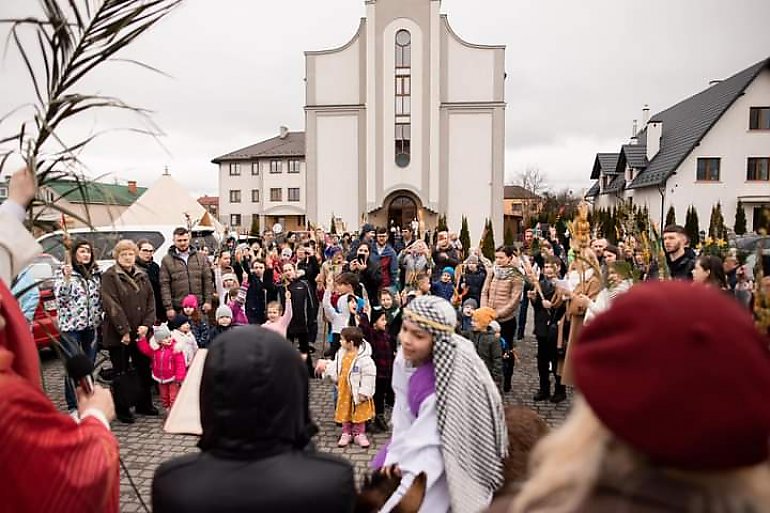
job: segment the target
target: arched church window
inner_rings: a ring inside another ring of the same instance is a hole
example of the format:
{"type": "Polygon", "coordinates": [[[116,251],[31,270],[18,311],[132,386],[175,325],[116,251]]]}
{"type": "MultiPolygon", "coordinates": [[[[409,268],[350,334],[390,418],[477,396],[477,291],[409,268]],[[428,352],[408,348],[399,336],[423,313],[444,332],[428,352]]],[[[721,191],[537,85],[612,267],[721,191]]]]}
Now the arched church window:
{"type": "Polygon", "coordinates": [[[395,162],[400,167],[406,167],[410,164],[411,146],[411,33],[406,30],[398,30],[395,36],[395,162]]]}

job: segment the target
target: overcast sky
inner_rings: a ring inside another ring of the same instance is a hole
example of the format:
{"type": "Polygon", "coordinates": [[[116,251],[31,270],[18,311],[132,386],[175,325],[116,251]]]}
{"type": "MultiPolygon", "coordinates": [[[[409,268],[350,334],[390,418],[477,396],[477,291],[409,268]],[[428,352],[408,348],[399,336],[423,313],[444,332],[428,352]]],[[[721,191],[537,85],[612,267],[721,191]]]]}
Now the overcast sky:
{"type": "MultiPolygon", "coordinates": [[[[770,1],[766,0],[521,0],[443,0],[442,7],[455,31],[468,42],[507,45],[507,124],[506,179],[509,184],[527,166],[539,167],[553,188],[581,190],[590,185],[588,179],[595,152],[614,151],[631,136],[632,119],[641,119],[643,104],[649,104],[653,114],[707,87],[709,80],[725,78],[770,55],[770,1]]],[[[94,175],[108,174],[121,180],[134,179],[149,186],[165,167],[194,193],[217,193],[217,170],[210,159],[277,134],[280,125],[304,131],[304,51],[336,47],[350,40],[364,14],[364,0],[184,0],[182,6],[122,55],[158,67],[173,77],[167,78],[130,65],[113,63],[88,80],[79,92],[100,92],[155,111],[153,119],[165,133],[161,146],[151,138],[118,131],[96,141],[82,156],[94,175]]],[[[0,66],[0,115],[34,98],[16,49],[8,48],[0,66]]],[[[80,118],[63,135],[71,137],[108,128],[136,126],[132,118],[104,113],[80,118]]],[[[0,0],[0,18],[36,14],[36,0],[0,0]]],[[[0,124],[0,137],[13,133],[22,118],[15,116],[0,124]]],[[[5,45],[7,29],[0,29],[0,44],[5,45]]]]}

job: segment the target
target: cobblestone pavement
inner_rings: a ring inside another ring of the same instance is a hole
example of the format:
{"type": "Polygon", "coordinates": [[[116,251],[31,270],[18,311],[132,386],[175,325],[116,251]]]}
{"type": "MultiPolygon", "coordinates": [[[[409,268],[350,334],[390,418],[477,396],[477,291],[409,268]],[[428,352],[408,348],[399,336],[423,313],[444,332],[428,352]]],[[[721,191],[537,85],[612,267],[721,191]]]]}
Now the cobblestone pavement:
{"type": "MultiPolygon", "coordinates": [[[[188,453],[197,451],[196,445],[197,437],[165,434],[162,430],[162,418],[155,418],[138,416],[135,424],[127,425],[116,422],[111,426],[119,441],[121,455],[127,469],[136,486],[149,507],[152,477],[157,466],[165,460],[188,453]]],[[[333,420],[334,407],[330,384],[312,379],[310,404],[313,416],[320,430],[314,441],[320,451],[336,454],[349,460],[355,467],[359,479],[365,474],[368,463],[388,438],[387,434],[371,435],[372,446],[366,450],[353,446],[343,449],[335,447],[339,432],[333,420]]],[[[559,425],[564,419],[569,409],[570,401],[555,405],[549,402],[535,403],[531,400],[537,390],[538,382],[535,360],[536,344],[533,337],[528,336],[518,344],[521,361],[514,372],[513,391],[505,396],[505,403],[523,405],[533,408],[553,426],[559,425]]],[[[43,370],[46,388],[49,395],[60,408],[64,409],[62,365],[50,355],[43,355],[43,370]]],[[[143,509],[123,469],[121,469],[121,512],[139,512],[143,509]]],[[[528,332],[533,325],[530,316],[528,332]]]]}

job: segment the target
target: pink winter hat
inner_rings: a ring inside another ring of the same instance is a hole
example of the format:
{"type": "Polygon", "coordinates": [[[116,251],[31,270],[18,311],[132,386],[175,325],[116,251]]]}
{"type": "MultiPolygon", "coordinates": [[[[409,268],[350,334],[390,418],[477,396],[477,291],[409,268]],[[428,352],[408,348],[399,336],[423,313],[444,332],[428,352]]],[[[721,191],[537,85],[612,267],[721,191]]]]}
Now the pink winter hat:
{"type": "Polygon", "coordinates": [[[190,307],[193,308],[198,308],[198,301],[196,296],[192,294],[186,296],[185,297],[182,302],[182,308],[190,307]]]}

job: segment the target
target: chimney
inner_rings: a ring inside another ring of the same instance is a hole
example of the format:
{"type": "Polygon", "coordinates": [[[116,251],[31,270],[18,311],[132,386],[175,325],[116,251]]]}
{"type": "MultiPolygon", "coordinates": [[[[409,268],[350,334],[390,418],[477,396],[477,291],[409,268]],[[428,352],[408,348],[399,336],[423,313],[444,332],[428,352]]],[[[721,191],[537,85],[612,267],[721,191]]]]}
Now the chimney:
{"type": "Polygon", "coordinates": [[[630,144],[634,145],[638,143],[637,133],[638,131],[638,122],[635,118],[633,121],[632,130],[632,134],[630,142],[630,144]]]}
{"type": "Polygon", "coordinates": [[[281,126],[280,129],[280,133],[279,138],[281,139],[285,139],[288,135],[289,132],[288,127],[284,126],[281,126]]]}
{"type": "Polygon", "coordinates": [[[645,103],[643,110],[643,117],[642,124],[646,126],[649,120],[650,109],[648,105],[646,104],[645,103]]]}
{"type": "Polygon", "coordinates": [[[126,183],[128,183],[128,192],[131,194],[137,194],[137,182],[132,180],[130,180],[126,183]]]}
{"type": "Polygon", "coordinates": [[[647,124],[647,131],[646,154],[648,161],[650,161],[656,156],[659,151],[661,146],[662,130],[662,121],[652,121],[647,124]]]}

